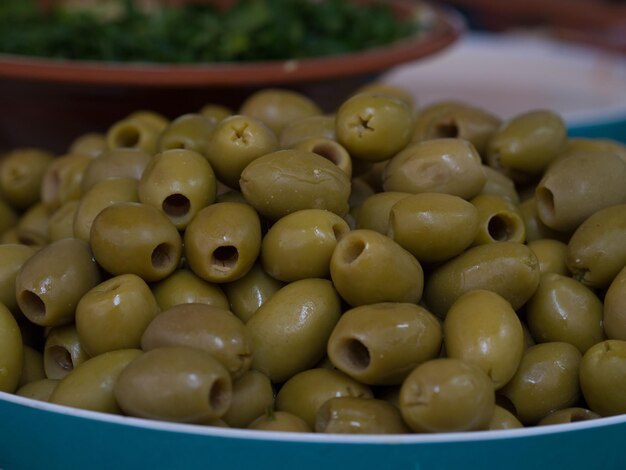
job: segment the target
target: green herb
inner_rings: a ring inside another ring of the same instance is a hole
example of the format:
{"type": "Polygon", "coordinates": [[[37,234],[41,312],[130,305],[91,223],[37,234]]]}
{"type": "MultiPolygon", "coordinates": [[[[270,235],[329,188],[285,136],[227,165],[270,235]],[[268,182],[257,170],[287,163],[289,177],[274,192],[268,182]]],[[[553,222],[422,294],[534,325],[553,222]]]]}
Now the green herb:
{"type": "Polygon", "coordinates": [[[241,0],[228,10],[220,11],[210,5],[189,5],[182,7],[163,7],[147,11],[140,9],[130,0],[118,0],[112,13],[104,14],[100,10],[57,8],[45,14],[38,11],[32,0],[0,0],[0,52],[21,55],[82,60],[184,63],[276,60],[348,53],[388,44],[411,34],[417,29],[417,23],[412,19],[402,21],[395,17],[389,6],[383,3],[365,6],[342,0],[241,0]]]}

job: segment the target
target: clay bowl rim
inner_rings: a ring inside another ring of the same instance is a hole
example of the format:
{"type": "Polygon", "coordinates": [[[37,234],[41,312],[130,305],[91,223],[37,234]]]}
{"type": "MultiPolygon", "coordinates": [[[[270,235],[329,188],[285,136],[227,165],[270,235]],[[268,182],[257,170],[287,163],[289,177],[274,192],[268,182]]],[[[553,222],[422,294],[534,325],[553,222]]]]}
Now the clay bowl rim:
{"type": "Polygon", "coordinates": [[[310,81],[333,79],[383,71],[400,64],[430,56],[455,42],[465,29],[465,22],[461,15],[452,9],[409,0],[393,0],[393,6],[403,12],[411,14],[420,9],[430,17],[427,29],[386,46],[348,54],[291,60],[252,62],[231,62],[200,64],[166,64],[135,62],[106,62],[51,59],[8,54],[0,54],[0,78],[24,79],[37,81],[82,84],[153,87],[166,86],[222,86],[226,87],[251,86],[259,84],[294,84],[310,81]]]}

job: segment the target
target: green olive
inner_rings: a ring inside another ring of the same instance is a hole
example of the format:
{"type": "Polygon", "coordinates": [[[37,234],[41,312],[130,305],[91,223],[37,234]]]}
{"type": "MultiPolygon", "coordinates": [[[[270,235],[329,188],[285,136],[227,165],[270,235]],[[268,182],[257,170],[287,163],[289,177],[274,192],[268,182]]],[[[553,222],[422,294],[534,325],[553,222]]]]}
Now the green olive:
{"type": "Polygon", "coordinates": [[[83,193],[87,192],[97,183],[110,178],[132,178],[138,180],[141,178],[144,170],[152,158],[152,154],[139,149],[117,149],[105,153],[101,156],[91,160],[84,171],[81,183],[81,189],[83,193]]]}
{"type": "Polygon", "coordinates": [[[511,241],[521,243],[525,242],[526,234],[526,230],[524,221],[516,205],[502,196],[487,194],[480,194],[472,199],[471,202],[477,210],[478,214],[478,229],[476,237],[474,240],[475,245],[505,241],[511,241]]]}
{"type": "Polygon", "coordinates": [[[526,244],[535,254],[539,262],[539,268],[541,273],[552,272],[564,275],[570,274],[566,263],[567,249],[567,245],[562,241],[549,238],[543,238],[530,241],[526,244]]]}
{"type": "Polygon", "coordinates": [[[448,310],[443,326],[443,331],[447,356],[478,366],[487,374],[496,390],[500,389],[512,378],[519,366],[524,350],[524,337],[521,322],[509,302],[496,293],[485,290],[474,290],[461,295],[448,310]]]}
{"type": "Polygon", "coordinates": [[[626,265],[615,277],[609,286],[604,297],[603,316],[603,324],[606,335],[609,339],[613,339],[626,340],[626,265]]]}
{"type": "Polygon", "coordinates": [[[390,238],[372,230],[360,229],[349,232],[340,239],[331,257],[330,268],[331,277],[335,287],[344,300],[352,306],[383,302],[419,302],[422,296],[424,278],[422,267],[415,257],[390,238]]]}
{"type": "Polygon", "coordinates": [[[264,373],[275,383],[283,382],[299,372],[313,366],[323,358],[326,348],[326,344],[341,314],[341,306],[339,296],[329,280],[321,279],[303,279],[291,283],[280,289],[265,302],[250,319],[246,325],[252,340],[253,354],[251,367],[264,373]]]}
{"type": "Polygon", "coordinates": [[[126,414],[143,418],[192,423],[199,423],[220,418],[227,412],[231,404],[232,384],[228,371],[208,352],[198,348],[179,346],[171,346],[153,349],[135,358],[119,375],[114,387],[114,395],[120,407],[126,414]]]}
{"type": "Polygon", "coordinates": [[[547,342],[530,347],[524,354],[518,369],[514,376],[504,388],[500,389],[498,393],[508,398],[514,407],[516,416],[525,425],[533,425],[552,411],[573,406],[577,403],[581,396],[578,378],[581,367],[581,354],[575,346],[562,342],[547,342]]]}
{"type": "Polygon", "coordinates": [[[486,181],[480,193],[481,194],[490,194],[500,196],[506,199],[517,206],[520,202],[520,196],[513,180],[501,172],[483,164],[483,171],[486,177],[486,181]]]}
{"type": "Polygon", "coordinates": [[[253,266],[259,254],[261,247],[261,225],[259,217],[252,207],[246,204],[233,202],[222,202],[210,205],[200,210],[188,225],[184,234],[185,256],[190,269],[201,278],[209,282],[222,283],[236,280],[244,276],[253,266]]]}
{"type": "Polygon", "coordinates": [[[337,166],[322,156],[304,150],[288,149],[274,152],[261,156],[248,165],[241,174],[240,185],[244,197],[260,214],[270,219],[275,220],[292,212],[303,209],[325,209],[342,216],[348,212],[348,202],[350,191],[350,178],[337,166]]]}
{"type": "Polygon", "coordinates": [[[120,202],[107,207],[99,213],[93,221],[90,233],[90,242],[95,258],[102,267],[112,275],[135,274],[149,282],[164,279],[178,267],[182,252],[182,240],[176,228],[164,213],[150,205],[132,202],[120,202]]]}
{"type": "Polygon", "coordinates": [[[367,93],[379,94],[391,96],[399,99],[407,103],[412,110],[415,109],[416,105],[415,98],[408,89],[386,82],[375,80],[360,87],[354,94],[367,93]]]}
{"type": "Polygon", "coordinates": [[[510,303],[514,310],[519,309],[534,293],[539,283],[540,275],[538,260],[532,251],[525,245],[514,242],[496,242],[471,248],[435,269],[427,278],[424,291],[424,298],[428,308],[439,317],[443,318],[452,304],[465,292],[478,289],[490,290],[500,295],[510,303]]]}
{"type": "Polygon", "coordinates": [[[445,261],[461,253],[472,244],[479,232],[479,212],[473,204],[457,196],[441,193],[422,193],[409,196],[400,200],[392,206],[389,216],[389,226],[387,235],[416,257],[421,262],[434,262],[445,261]]]}
{"type": "Polygon", "coordinates": [[[454,138],[445,138],[425,141],[410,145],[393,157],[385,168],[383,176],[383,187],[385,191],[396,191],[413,193],[434,192],[446,193],[458,196],[464,199],[470,199],[480,193],[486,181],[486,177],[483,171],[480,156],[471,143],[462,139],[454,138]]]}
{"type": "Polygon", "coordinates": [[[336,397],[351,397],[373,399],[371,388],[351,378],[342,372],[337,370],[322,368],[315,368],[303,371],[295,375],[283,384],[276,397],[276,410],[289,412],[304,420],[310,427],[314,428],[318,410],[327,400],[336,397]]]}
{"type": "Polygon", "coordinates": [[[320,137],[328,139],[336,140],[335,123],[335,117],[332,115],[313,115],[294,120],[283,127],[279,135],[279,147],[283,149],[290,148],[304,140],[316,137],[320,137]]]}
{"type": "Polygon", "coordinates": [[[516,429],[524,427],[520,421],[510,412],[504,408],[496,404],[492,418],[487,428],[489,430],[493,430],[516,429]]]}
{"type": "Polygon", "coordinates": [[[591,287],[607,287],[615,277],[626,264],[626,216],[626,204],[620,204],[600,210],[592,215],[579,226],[570,239],[568,245],[566,263],[573,276],[584,284],[591,287]]]}
{"type": "Polygon", "coordinates": [[[21,332],[17,322],[12,314],[7,307],[0,302],[0,391],[5,392],[14,393],[19,383],[23,367],[24,355],[21,332]]]}
{"type": "Polygon", "coordinates": [[[130,116],[116,122],[107,130],[105,139],[108,150],[121,149],[138,149],[151,154],[155,153],[157,150],[158,141],[162,128],[157,125],[150,119],[143,118],[136,116],[130,116]]]}
{"type": "Polygon", "coordinates": [[[404,434],[410,431],[403,419],[398,408],[387,402],[380,399],[348,397],[335,397],[328,400],[322,404],[317,413],[315,427],[316,432],[342,434],[404,434]]]}
{"type": "Polygon", "coordinates": [[[167,346],[187,346],[202,349],[208,352],[223,365],[234,379],[241,377],[250,367],[252,358],[251,338],[243,322],[229,311],[206,304],[192,303],[187,303],[174,306],[162,312],[152,319],[141,337],[141,347],[145,351],[167,346]]]}
{"type": "Polygon", "coordinates": [[[216,186],[215,175],[210,165],[202,155],[194,151],[185,149],[174,149],[165,151],[154,156],[143,171],[138,187],[139,202],[151,205],[160,210],[166,215],[178,230],[183,230],[194,216],[203,208],[213,203],[216,197],[216,186]]]}
{"type": "Polygon", "coordinates": [[[201,114],[196,114],[191,113],[181,115],[169,123],[165,129],[159,134],[157,148],[159,152],[174,149],[184,149],[194,151],[204,155],[207,141],[209,140],[215,128],[216,124],[214,120],[201,114]]]}
{"type": "Polygon", "coordinates": [[[256,263],[243,277],[223,285],[224,291],[227,295],[231,311],[245,323],[254,315],[260,306],[264,304],[271,296],[284,286],[284,283],[275,279],[268,274],[259,263],[256,263]]]}
{"type": "Polygon", "coordinates": [[[50,209],[40,202],[38,202],[29,207],[25,212],[23,212],[17,223],[17,233],[19,242],[23,244],[35,247],[42,247],[49,242],[49,224],[51,213],[50,209]]]}
{"type": "Polygon", "coordinates": [[[140,121],[144,122],[150,125],[156,129],[160,133],[164,131],[167,127],[170,121],[167,117],[160,113],[156,111],[148,109],[139,109],[129,114],[126,118],[132,119],[136,119],[140,121]]]}
{"type": "Polygon", "coordinates": [[[260,372],[253,370],[249,370],[233,382],[231,407],[222,418],[230,427],[241,428],[246,428],[256,419],[264,415],[267,410],[273,408],[274,404],[274,392],[271,382],[267,376],[260,372]]]}
{"type": "Polygon", "coordinates": [[[373,230],[384,235],[388,234],[389,226],[389,222],[391,210],[397,202],[411,195],[411,193],[387,191],[377,193],[372,195],[363,201],[356,218],[356,228],[373,230]]]}
{"type": "Polygon", "coordinates": [[[547,226],[555,230],[565,232],[572,232],[589,217],[602,209],[626,202],[626,162],[614,154],[575,154],[558,162],[547,171],[536,187],[535,194],[538,215],[542,222],[547,226]]]}
{"type": "Polygon", "coordinates": [[[159,307],[149,287],[143,279],[134,274],[122,274],[102,282],[83,295],[76,308],[75,319],[76,327],[81,344],[90,356],[95,356],[112,350],[140,348],[142,335],[150,323],[159,313],[159,307]]]}
{"type": "Polygon", "coordinates": [[[19,217],[17,211],[10,206],[8,202],[4,201],[0,195],[0,236],[6,232],[10,229],[16,226],[19,217]]]}
{"type": "Polygon", "coordinates": [[[338,142],[345,147],[354,158],[375,162],[387,160],[407,146],[411,140],[413,128],[412,108],[405,101],[392,96],[369,92],[355,94],[343,102],[338,109],[336,115],[336,132],[338,142]]]}
{"type": "Polygon", "coordinates": [[[52,379],[62,379],[70,373],[78,366],[88,360],[89,356],[83,347],[74,324],[51,328],[48,333],[43,351],[43,364],[46,377],[52,379]]]}
{"type": "Polygon", "coordinates": [[[234,114],[233,110],[226,106],[215,103],[208,103],[200,108],[199,114],[210,120],[216,124],[220,122],[227,117],[234,114]]]}
{"type": "Polygon", "coordinates": [[[264,270],[273,277],[279,280],[287,282],[307,278],[325,278],[329,276],[331,257],[339,239],[350,231],[348,224],[339,216],[331,212],[318,209],[310,209],[293,212],[280,219],[272,226],[263,239],[261,250],[261,260],[264,270]]]}
{"type": "Polygon", "coordinates": [[[138,349],[123,349],[105,353],[89,359],[77,367],[57,384],[49,399],[53,403],[83,409],[114,414],[122,414],[114,393],[114,388],[121,372],[134,360],[144,354],[138,349]]]}
{"type": "Polygon", "coordinates": [[[365,384],[378,385],[400,384],[409,373],[419,364],[436,357],[439,353],[442,342],[442,329],[438,319],[424,308],[411,303],[381,303],[361,306],[347,311],[341,316],[328,341],[327,354],[333,365],[355,379],[365,384]]]}
{"type": "Polygon", "coordinates": [[[626,413],[626,397],[623,392],[626,382],[626,341],[613,339],[600,342],[588,349],[582,359],[580,366],[580,384],[584,398],[591,410],[603,416],[619,415],[626,413]]]}
{"type": "Polygon", "coordinates": [[[54,156],[46,150],[32,148],[25,148],[12,151],[2,158],[0,162],[0,196],[14,208],[20,210],[26,209],[40,200],[41,184],[48,167],[54,160],[54,156]]]}
{"type": "Polygon", "coordinates": [[[543,273],[538,288],[526,304],[526,321],[533,338],[538,342],[561,341],[569,343],[577,347],[582,354],[593,345],[605,339],[603,327],[603,304],[593,291],[574,279],[557,273],[543,273]]]}
{"type": "Polygon", "coordinates": [[[308,151],[319,155],[327,159],[337,166],[346,173],[350,179],[352,176],[352,162],[351,157],[347,150],[339,143],[335,140],[323,137],[313,137],[300,141],[291,148],[308,151]]]}
{"type": "Polygon", "coordinates": [[[163,280],[151,285],[152,292],[161,310],[165,310],[176,305],[187,303],[203,303],[226,309],[230,309],[228,299],[220,286],[203,280],[192,272],[186,269],[179,269],[163,280]]]}
{"type": "Polygon", "coordinates": [[[18,306],[16,298],[15,280],[18,272],[26,260],[32,256],[36,250],[29,246],[18,244],[0,244],[0,303],[14,313],[18,313],[18,306]]]}
{"type": "Polygon", "coordinates": [[[59,380],[45,378],[25,384],[16,391],[16,395],[40,401],[47,402],[54,391],[59,381],[59,380]]]}
{"type": "Polygon", "coordinates": [[[50,215],[48,222],[48,229],[49,241],[52,242],[60,240],[64,238],[74,238],[74,219],[80,204],[80,200],[71,200],[66,202],[50,215]]]}
{"type": "Polygon", "coordinates": [[[96,158],[106,151],[106,143],[104,134],[97,132],[88,132],[77,137],[70,143],[67,153],[77,155],[84,155],[92,158],[96,158]]]}
{"type": "Polygon", "coordinates": [[[570,407],[552,412],[538,422],[537,425],[541,426],[544,425],[549,425],[569,423],[585,421],[600,418],[600,415],[588,409],[579,407],[570,407]]]}
{"type": "Polygon", "coordinates": [[[526,232],[526,241],[529,242],[540,239],[555,239],[565,241],[569,238],[569,234],[556,231],[546,226],[539,217],[537,210],[536,198],[532,196],[519,204],[518,208],[524,221],[526,232]]]}
{"type": "Polygon", "coordinates": [[[441,358],[428,361],[416,367],[402,384],[400,395],[400,410],[405,421],[414,432],[448,432],[481,430],[487,428],[494,413],[495,395],[491,379],[478,367],[453,358],[441,358]]]}
{"type": "Polygon", "coordinates": [[[47,207],[56,208],[69,201],[79,199],[82,191],[81,186],[83,175],[92,158],[86,155],[74,154],[68,154],[57,158],[51,163],[47,167],[41,183],[41,200],[47,207]]]}
{"type": "Polygon", "coordinates": [[[25,384],[46,378],[46,375],[44,367],[44,361],[43,354],[39,351],[30,346],[23,344],[23,352],[24,356],[22,366],[22,370],[20,376],[20,380],[18,384],[18,389],[25,385],[25,384]]]}
{"type": "Polygon", "coordinates": [[[261,416],[252,422],[248,427],[248,429],[264,431],[297,432],[312,432],[311,427],[303,420],[294,414],[282,411],[271,411],[261,416]]]}
{"type": "Polygon", "coordinates": [[[51,243],[26,260],[18,272],[16,278],[16,298],[20,309],[31,322],[44,326],[57,326],[73,322],[76,305],[83,295],[100,281],[100,273],[88,244],[81,240],[68,238],[51,243]]]}
{"type": "Polygon", "coordinates": [[[249,116],[235,115],[226,118],[217,125],[213,134],[206,144],[206,155],[218,178],[221,182],[232,188],[238,189],[241,175],[246,166],[259,157],[278,149],[278,141],[275,133],[260,120],[249,116]]]}

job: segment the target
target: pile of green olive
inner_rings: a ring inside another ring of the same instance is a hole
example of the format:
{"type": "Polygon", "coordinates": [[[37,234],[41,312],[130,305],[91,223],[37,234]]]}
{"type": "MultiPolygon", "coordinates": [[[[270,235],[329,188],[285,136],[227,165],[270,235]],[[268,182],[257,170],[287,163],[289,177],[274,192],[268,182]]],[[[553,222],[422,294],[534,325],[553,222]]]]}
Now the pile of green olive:
{"type": "Polygon", "coordinates": [[[140,110],[113,124],[106,133],[79,136],[60,157],[35,148],[14,149],[0,159],[0,391],[88,410],[199,425],[301,432],[380,434],[493,430],[570,422],[626,413],[626,146],[606,139],[569,138],[562,117],[548,110],[535,110],[504,120],[466,102],[446,101],[419,108],[404,90],[376,82],[358,91],[326,116],[312,100],[294,91],[268,89],[252,94],[236,112],[213,104],[170,121],[155,112],[140,110]]]}

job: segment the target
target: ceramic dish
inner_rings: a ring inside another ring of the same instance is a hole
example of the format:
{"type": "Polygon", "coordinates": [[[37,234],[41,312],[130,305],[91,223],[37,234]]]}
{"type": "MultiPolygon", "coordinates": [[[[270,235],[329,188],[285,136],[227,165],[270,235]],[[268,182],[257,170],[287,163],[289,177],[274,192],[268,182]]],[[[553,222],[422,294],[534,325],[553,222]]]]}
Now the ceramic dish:
{"type": "Polygon", "coordinates": [[[0,392],[0,468],[11,470],[42,468],[89,469],[163,468],[296,469],[367,469],[380,468],[416,470],[505,468],[509,470],[522,469],[586,469],[593,468],[612,469],[623,468],[622,438],[626,430],[626,415],[561,425],[512,430],[422,435],[355,436],[307,434],[227,429],[157,422],[85,411],[39,402],[0,392]]]}
{"type": "Polygon", "coordinates": [[[270,86],[288,87],[304,92],[329,111],[362,84],[394,66],[433,55],[455,42],[465,28],[462,19],[454,12],[407,0],[393,0],[391,4],[400,17],[417,17],[425,26],[413,36],[387,46],[346,55],[321,57],[299,60],[241,63],[221,63],[186,65],[68,61],[0,55],[0,101],[4,110],[0,114],[0,149],[27,145],[47,147],[59,151],[65,150],[72,139],[85,132],[106,130],[113,122],[138,109],[151,109],[172,117],[199,110],[203,105],[211,102],[236,107],[253,91],[270,86]]]}

